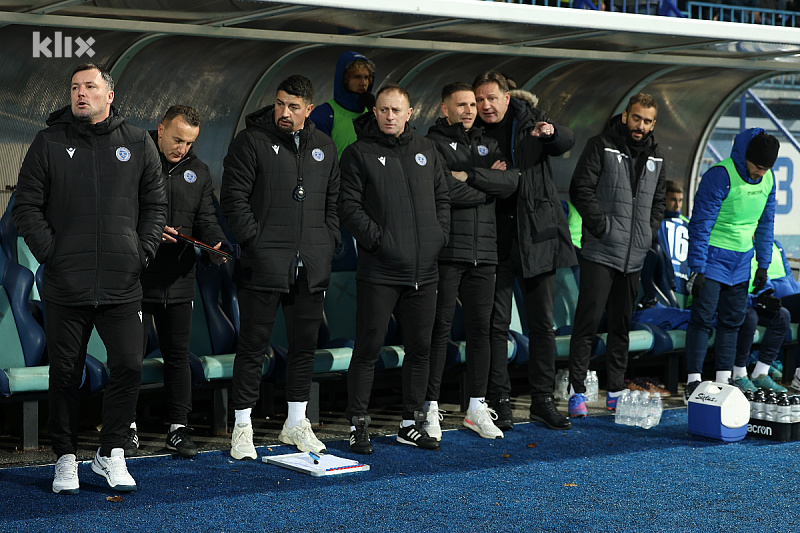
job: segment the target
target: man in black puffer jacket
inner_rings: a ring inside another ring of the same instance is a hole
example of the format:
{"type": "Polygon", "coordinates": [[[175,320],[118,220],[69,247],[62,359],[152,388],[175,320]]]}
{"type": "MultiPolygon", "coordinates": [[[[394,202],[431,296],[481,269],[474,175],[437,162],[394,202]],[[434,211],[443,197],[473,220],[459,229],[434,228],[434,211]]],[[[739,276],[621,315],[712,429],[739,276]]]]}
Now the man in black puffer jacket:
{"type": "Polygon", "coordinates": [[[666,173],[664,159],[652,133],[656,123],[657,103],[650,94],[639,93],[631,97],[624,112],[611,118],[601,134],[589,139],[573,173],[569,197],[583,219],[580,289],[570,344],[570,389],[569,412],[572,417],[586,416],[584,383],[590,359],[592,343],[603,313],[607,309],[608,336],[606,355],[607,379],[607,409],[615,409],[618,396],[623,389],[628,357],[629,327],[645,257],[660,226],[665,208],[666,173]]]}
{"type": "MultiPolygon", "coordinates": [[[[192,403],[191,376],[189,356],[193,302],[195,297],[195,273],[196,257],[193,245],[176,239],[177,232],[220,247],[225,237],[218,224],[212,198],[213,192],[211,178],[207,165],[195,155],[192,147],[200,131],[200,117],[194,109],[188,106],[176,105],[167,110],[157,130],[149,132],[159,150],[162,172],[168,196],[168,219],[162,235],[162,243],[154,259],[142,274],[143,300],[143,331],[145,348],[151,326],[154,322],[164,363],[164,383],[167,408],[166,413],[170,426],[166,439],[166,447],[185,457],[194,457],[199,453],[186,428],[192,403]]],[[[126,454],[133,454],[138,446],[137,422],[132,422],[125,448],[126,454]]],[[[211,261],[222,263],[225,259],[218,255],[211,254],[211,261]]]]}
{"type": "Polygon", "coordinates": [[[323,310],[324,292],[329,283],[333,251],[340,239],[337,205],[339,189],[339,170],[335,145],[329,136],[317,131],[308,117],[313,108],[313,87],[305,76],[293,75],[279,83],[274,104],[248,115],[247,126],[232,142],[224,162],[221,196],[222,209],[242,250],[234,275],[238,290],[241,321],[239,341],[233,369],[232,402],[236,417],[230,454],[236,459],[256,459],[250,414],[258,399],[264,361],[279,304],[284,308],[289,343],[286,377],[288,416],[278,439],[305,452],[325,452],[325,445],[315,437],[305,413],[312,381],[314,357],[323,310]]]}
{"type": "Polygon", "coordinates": [[[477,124],[485,127],[484,134],[497,140],[501,150],[521,172],[517,194],[496,202],[498,241],[498,263],[492,324],[492,360],[489,391],[491,404],[498,413],[497,426],[504,430],[513,429],[513,419],[509,401],[510,383],[508,372],[507,342],[510,323],[514,279],[519,277],[529,327],[530,355],[528,374],[531,391],[530,418],[554,429],[571,429],[571,422],[557,411],[554,403],[555,359],[554,306],[556,269],[574,265],[576,261],[567,223],[553,178],[549,158],[563,154],[574,145],[572,130],[564,126],[553,124],[545,113],[530,103],[512,96],[506,78],[498,72],[490,71],[479,76],[474,82],[479,118],[477,124]]]}
{"type": "Polygon", "coordinates": [[[133,420],[142,371],[141,272],[156,254],[166,219],[166,199],[157,150],[146,131],[129,124],[113,109],[114,83],[109,73],[93,64],[85,64],[73,71],[71,82],[71,105],[50,114],[48,128],[39,132],[30,147],[20,170],[16,201],[12,211],[14,223],[37,260],[44,265],[42,297],[45,304],[46,332],[50,362],[49,392],[50,414],[49,426],[54,451],[58,457],[52,491],[75,495],[79,490],[76,456],[81,379],[88,340],[94,326],[105,344],[110,378],[104,393],[100,447],[91,465],[93,472],[104,476],[114,490],[133,491],[138,487],[126,468],[123,448],[129,424],[133,420]]]}
{"type": "Polygon", "coordinates": [[[369,422],[367,410],[374,377],[374,368],[393,308],[399,304],[399,321],[403,329],[405,355],[402,372],[403,406],[403,422],[397,437],[398,442],[435,450],[439,443],[425,432],[423,406],[428,378],[430,342],[436,307],[437,257],[447,240],[449,229],[449,202],[444,173],[436,146],[429,140],[413,132],[407,122],[413,111],[408,94],[402,87],[390,83],[378,92],[374,114],[365,114],[354,121],[358,138],[342,155],[342,189],[340,199],[340,213],[343,225],[355,238],[358,243],[356,340],[348,375],[348,404],[346,416],[351,423],[350,451],[365,454],[374,452],[367,430],[369,422]]]}
{"type": "Polygon", "coordinates": [[[443,87],[441,108],[443,115],[428,132],[428,138],[435,142],[442,158],[451,201],[451,220],[449,241],[439,256],[439,276],[436,317],[431,342],[431,366],[425,405],[428,434],[440,441],[442,435],[439,420],[438,400],[456,301],[459,296],[463,307],[466,334],[466,358],[469,405],[463,424],[485,438],[502,438],[504,433],[494,425],[492,418],[495,414],[485,402],[491,355],[489,335],[497,259],[495,197],[508,197],[517,190],[519,170],[507,169],[505,160],[495,140],[484,136],[482,128],[473,127],[476,115],[476,99],[471,85],[457,82],[443,87]]]}

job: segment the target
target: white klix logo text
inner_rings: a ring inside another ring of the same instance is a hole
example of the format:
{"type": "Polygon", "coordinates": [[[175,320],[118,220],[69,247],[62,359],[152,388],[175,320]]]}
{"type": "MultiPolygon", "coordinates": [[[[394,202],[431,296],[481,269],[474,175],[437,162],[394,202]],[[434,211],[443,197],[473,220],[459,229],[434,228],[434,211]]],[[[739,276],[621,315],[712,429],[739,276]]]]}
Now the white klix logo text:
{"type": "Polygon", "coordinates": [[[70,157],[71,158],[72,158],[76,150],[76,148],[71,147],[66,149],[67,152],[70,157]]]}
{"type": "Polygon", "coordinates": [[[74,38],[65,36],[59,31],[54,32],[53,39],[45,36],[43,40],[39,31],[34,31],[32,34],[32,52],[34,58],[45,57],[66,58],[87,56],[92,58],[95,54],[91,47],[95,40],[91,37],[85,40],[80,37],[74,38]],[[73,42],[77,47],[73,52],[73,42]],[[53,50],[49,49],[51,44],[53,45],[53,50]]]}

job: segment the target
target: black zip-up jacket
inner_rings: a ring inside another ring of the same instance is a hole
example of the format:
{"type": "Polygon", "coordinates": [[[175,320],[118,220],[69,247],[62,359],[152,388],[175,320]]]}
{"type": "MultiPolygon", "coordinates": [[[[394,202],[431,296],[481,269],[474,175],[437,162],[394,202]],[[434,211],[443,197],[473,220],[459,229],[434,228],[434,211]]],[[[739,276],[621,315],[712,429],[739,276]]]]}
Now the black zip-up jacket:
{"type": "Polygon", "coordinates": [[[156,254],[166,220],[166,198],[157,149],[146,131],[127,123],[112,106],[109,118],[97,124],[82,123],[73,118],[69,105],[52,113],[47,120],[48,127],[37,134],[27,153],[20,172],[12,217],[17,228],[37,260],[44,265],[43,300],[66,306],[124,304],[142,299],[140,273],[156,254]]]}
{"type": "Polygon", "coordinates": [[[371,112],[353,120],[358,140],[346,148],[341,157],[342,187],[340,198],[340,214],[343,226],[355,237],[359,250],[356,278],[361,281],[387,285],[418,286],[438,282],[437,256],[446,243],[449,232],[450,208],[448,192],[438,150],[432,141],[413,132],[407,124],[404,132],[398,137],[382,133],[374,116],[371,112]]]}
{"type": "Polygon", "coordinates": [[[274,104],[246,116],[246,128],[235,137],[225,158],[221,192],[221,207],[237,241],[243,248],[235,269],[236,284],[256,290],[288,292],[296,277],[298,257],[307,269],[310,291],[317,292],[325,290],[329,283],[333,251],[340,240],[337,201],[339,190],[339,170],[336,147],[330,137],[318,131],[308,118],[301,130],[299,152],[291,134],[284,133],[274,123],[274,104]],[[306,195],[304,201],[296,201],[293,193],[301,182],[306,195]]]}
{"type": "Polygon", "coordinates": [[[439,261],[466,263],[477,265],[497,265],[497,239],[495,205],[495,197],[505,198],[513,194],[518,186],[519,172],[516,168],[503,171],[491,169],[493,162],[506,160],[494,139],[484,136],[482,127],[473,127],[467,132],[462,123],[448,124],[447,119],[442,117],[430,128],[427,136],[435,143],[442,158],[445,176],[449,191],[451,210],[451,219],[448,243],[439,255],[439,261]],[[451,171],[464,171],[469,175],[466,183],[453,178],[451,171]]]}
{"type": "Polygon", "coordinates": [[[510,239],[503,239],[510,234],[513,239],[514,231],[503,232],[503,228],[514,224],[515,218],[523,277],[531,277],[575,264],[577,260],[558,192],[554,182],[549,157],[562,155],[574,146],[574,136],[569,128],[554,123],[556,134],[550,138],[537,138],[530,135],[537,122],[553,123],[544,111],[528,105],[525,101],[512,97],[507,111],[513,120],[513,131],[511,164],[520,170],[518,196],[515,213],[498,212],[498,252],[502,261],[509,249],[510,239]]]}
{"type": "MultiPolygon", "coordinates": [[[[159,154],[168,203],[166,225],[176,228],[181,233],[195,238],[213,246],[226,239],[218,224],[212,198],[213,186],[207,165],[191,149],[178,163],[170,163],[159,150],[159,154]]],[[[191,244],[179,241],[175,243],[162,243],[150,265],[143,271],[141,279],[145,302],[167,304],[191,302],[195,296],[195,251],[191,244]]],[[[157,147],[157,131],[151,131],[150,135],[157,147]]]]}
{"type": "Polygon", "coordinates": [[[618,114],[608,121],[602,134],[590,138],[576,165],[570,187],[570,198],[583,220],[582,245],[582,258],[611,267],[625,273],[641,270],[653,237],[659,231],[665,208],[666,167],[660,150],[652,134],[648,135],[637,165],[628,146],[629,130],[618,114]]]}

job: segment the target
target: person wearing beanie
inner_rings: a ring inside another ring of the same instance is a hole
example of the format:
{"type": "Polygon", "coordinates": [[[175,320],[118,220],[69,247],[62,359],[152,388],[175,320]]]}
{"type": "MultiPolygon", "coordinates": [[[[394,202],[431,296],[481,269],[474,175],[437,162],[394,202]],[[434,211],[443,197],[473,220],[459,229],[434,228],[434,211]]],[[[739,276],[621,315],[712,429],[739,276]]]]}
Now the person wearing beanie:
{"type": "Polygon", "coordinates": [[[688,262],[691,272],[687,288],[693,297],[692,314],[687,330],[686,345],[687,384],[684,394],[685,404],[701,381],[701,373],[714,318],[718,312],[715,346],[715,382],[730,383],[735,356],[738,331],[745,318],[749,292],[758,293],[765,285],[772,254],[775,202],[775,180],[771,169],[778,157],[779,141],[759,127],[740,132],[735,138],[730,157],[711,167],[703,176],[696,194],[689,230],[688,262]],[[757,265],[751,285],[751,262],[755,254],[757,265]]]}
{"type": "Polygon", "coordinates": [[[664,158],[653,135],[658,106],[654,98],[647,93],[638,93],[631,97],[624,112],[611,118],[601,134],[589,139],[575,168],[570,185],[570,199],[583,219],[580,288],[570,343],[569,369],[570,381],[569,415],[575,418],[586,417],[585,383],[593,341],[604,312],[607,308],[608,339],[606,356],[607,376],[607,409],[614,410],[620,393],[625,388],[624,375],[627,367],[630,323],[645,257],[660,226],[665,208],[666,169],[664,158]]]}

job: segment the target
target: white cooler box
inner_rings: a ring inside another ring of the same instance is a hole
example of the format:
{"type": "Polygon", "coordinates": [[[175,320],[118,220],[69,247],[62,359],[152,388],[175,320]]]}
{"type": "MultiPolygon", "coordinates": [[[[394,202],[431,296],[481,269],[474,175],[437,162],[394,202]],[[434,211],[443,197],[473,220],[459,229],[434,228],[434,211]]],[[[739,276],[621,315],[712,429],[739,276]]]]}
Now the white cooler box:
{"type": "Polygon", "coordinates": [[[733,442],[741,440],[746,436],[750,414],[749,402],[738,387],[731,385],[708,381],[704,381],[698,386],[688,400],[688,419],[689,431],[694,435],[729,442],[733,442]]]}

